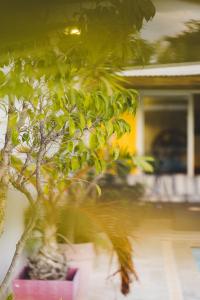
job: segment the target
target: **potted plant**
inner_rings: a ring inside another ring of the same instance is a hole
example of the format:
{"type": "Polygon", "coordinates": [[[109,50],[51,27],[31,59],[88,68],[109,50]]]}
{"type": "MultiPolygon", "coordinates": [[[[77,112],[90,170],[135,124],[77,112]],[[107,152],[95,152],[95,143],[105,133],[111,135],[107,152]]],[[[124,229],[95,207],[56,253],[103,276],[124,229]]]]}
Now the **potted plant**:
{"type": "Polygon", "coordinates": [[[25,267],[19,275],[13,282],[13,292],[15,300],[25,300],[29,299],[32,300],[36,299],[41,300],[50,299],[55,300],[59,299],[68,300],[75,300],[76,298],[78,287],[78,278],[79,274],[77,269],[69,268],[65,274],[65,278],[63,279],[54,280],[50,279],[42,280],[36,279],[38,280],[30,280],[28,267],[25,267]]]}
{"type": "MultiPolygon", "coordinates": [[[[35,58],[25,57],[15,60],[6,76],[7,80],[1,92],[12,96],[4,105],[8,105],[9,119],[7,133],[11,145],[9,155],[10,159],[9,170],[9,182],[17,189],[24,194],[29,201],[32,213],[24,232],[17,246],[16,252],[8,273],[12,270],[21,250],[43,211],[43,207],[64,199],[68,188],[68,183],[71,183],[71,172],[75,173],[89,166],[94,166],[97,172],[101,172],[104,167],[104,160],[98,152],[106,143],[110,136],[115,132],[119,136],[129,130],[129,126],[121,118],[121,114],[127,109],[133,112],[136,101],[134,92],[123,89],[119,90],[113,89],[113,92],[103,89],[97,84],[91,92],[87,88],[81,90],[72,84],[76,77],[72,77],[69,85],[67,86],[68,81],[62,80],[57,80],[57,71],[49,77],[42,76],[41,60],[46,63],[47,52],[45,57],[35,58]],[[120,103],[120,108],[115,106],[114,96],[120,103]],[[133,105],[127,108],[127,97],[133,105]],[[34,64],[34,72],[29,71],[34,64]],[[115,122],[115,126],[111,126],[111,122],[115,122]],[[106,108],[114,106],[112,110],[106,108]],[[9,135],[12,127],[12,136],[9,135]],[[104,97],[105,101],[101,102],[104,97]]],[[[59,250],[53,237],[55,229],[50,222],[46,227],[45,239],[49,241],[44,245],[45,251],[41,250],[39,254],[46,253],[51,257],[50,261],[54,260],[59,250]]],[[[64,276],[66,264],[60,253],[61,264],[59,272],[64,276]]],[[[50,51],[48,64],[54,64],[57,58],[56,54],[50,51]]],[[[2,284],[2,291],[7,283],[9,276],[6,276],[2,284]]],[[[43,272],[41,267],[37,274],[43,272]]],[[[43,255],[37,255],[38,259],[43,255]]]]}
{"type": "MultiPolygon", "coordinates": [[[[20,75],[20,80],[17,85],[27,84],[25,89],[28,94],[28,98],[24,98],[23,89],[19,91],[17,86],[18,99],[14,97],[9,103],[10,127],[16,126],[17,130],[12,130],[11,143],[9,181],[13,186],[25,195],[30,203],[32,215],[18,244],[14,258],[8,273],[12,270],[21,250],[43,211],[43,207],[53,204],[57,204],[58,200],[65,198],[70,180],[70,173],[79,170],[87,165],[94,166],[98,173],[103,169],[103,160],[96,150],[104,146],[108,138],[115,132],[119,135],[130,130],[125,121],[121,119],[121,114],[127,109],[126,98],[132,96],[133,105],[135,101],[135,94],[128,93],[124,90],[115,92],[111,95],[104,91],[95,88],[92,92],[78,90],[72,87],[61,89],[60,82],[56,84],[55,78],[49,79],[39,76],[28,78],[31,82],[27,83],[28,74],[24,75],[26,63],[28,67],[36,61],[25,58],[14,63],[8,76],[7,85],[12,83],[16,67],[20,75]],[[107,106],[112,105],[114,96],[119,100],[121,94],[121,108],[107,112],[107,106]],[[106,101],[111,102],[104,105],[101,98],[106,95],[106,101]],[[89,145],[85,139],[85,132],[89,133],[89,145]],[[110,118],[115,121],[116,127],[111,126],[110,118]],[[94,101],[99,101],[98,106],[93,105],[94,101]],[[58,89],[63,95],[58,97],[58,89]],[[35,83],[34,89],[30,86],[35,83]],[[52,89],[51,80],[54,85],[52,89]],[[23,96],[20,98],[21,92],[23,96]]],[[[23,273],[31,279],[33,284],[44,286],[40,279],[49,280],[48,273],[52,266],[52,262],[56,261],[55,271],[50,283],[57,286],[57,279],[66,279],[66,261],[63,254],[57,246],[57,242],[54,238],[55,225],[49,222],[45,228],[45,242],[38,251],[28,268],[29,274],[23,273]],[[33,273],[33,269],[38,270],[33,273]]],[[[32,287],[28,292],[24,287],[24,297],[32,297],[32,287]]],[[[7,275],[2,286],[7,284],[7,275]]],[[[60,296],[60,291],[58,287],[58,293],[56,297],[60,296]]],[[[14,88],[13,95],[17,92],[14,88]]],[[[29,284],[24,286],[33,286],[29,284]]]]}
{"type": "MultiPolygon", "coordinates": [[[[81,35],[74,37],[71,30],[68,35],[69,25],[66,29],[63,23],[45,35],[45,43],[28,40],[28,46],[24,44],[8,51],[2,59],[2,67],[0,77],[0,85],[1,107],[5,112],[7,119],[4,144],[1,153],[0,187],[2,191],[0,195],[0,213],[2,217],[0,221],[0,232],[2,232],[5,210],[6,194],[10,184],[24,195],[29,202],[32,212],[31,216],[17,245],[13,259],[6,275],[0,287],[0,297],[4,298],[11,274],[17,260],[27,240],[41,216],[47,203],[57,202],[57,198],[65,198],[66,190],[71,178],[71,174],[88,166],[94,166],[99,174],[104,168],[104,162],[98,150],[105,146],[109,138],[114,134],[119,137],[131,129],[121,116],[126,112],[134,114],[136,109],[137,95],[135,91],[123,88],[120,79],[113,72],[119,70],[119,63],[116,68],[111,62],[111,53],[114,54],[113,62],[118,62],[113,45],[119,45],[117,36],[117,43],[112,44],[113,29],[108,31],[107,25],[113,17],[115,27],[114,32],[121,27],[119,13],[123,18],[125,11],[119,0],[119,9],[111,9],[98,1],[97,5],[88,9],[84,8],[81,17],[76,24],[81,27],[81,35]],[[99,30],[103,38],[107,32],[106,40],[97,38],[98,34],[94,34],[96,18],[98,11],[102,17],[106,16],[105,23],[101,22],[99,30]],[[102,45],[108,45],[108,51],[102,45]],[[102,56],[102,49],[106,50],[102,56]]],[[[45,271],[47,274],[51,264],[56,258],[59,262],[58,278],[66,276],[66,263],[55,239],[55,228],[50,222],[46,228],[45,238],[48,235],[48,244],[42,244],[37,256],[38,261],[45,260],[45,252],[49,255],[49,265],[45,271]]],[[[149,20],[154,14],[154,8],[150,1],[145,1],[133,7],[137,12],[137,18],[133,18],[129,14],[131,26],[125,29],[129,37],[134,26],[134,32],[140,28],[144,19],[149,20]],[[144,8],[148,2],[149,11],[146,12],[144,8]]],[[[123,275],[123,279],[127,286],[130,278],[126,271],[124,274],[124,265],[132,272],[132,265],[123,261],[123,257],[119,256],[123,267],[120,271],[123,275]]],[[[43,272],[43,268],[38,268],[37,274],[38,280],[43,272]]],[[[37,265],[37,261],[33,259],[31,265],[37,265]]],[[[113,237],[112,240],[118,250],[117,245],[113,237]]],[[[124,246],[128,243],[125,237],[124,246]]],[[[122,292],[127,293],[127,287],[122,292]]]]}
{"type": "MultiPolygon", "coordinates": [[[[131,214],[129,208],[122,204],[112,201],[103,202],[99,201],[98,196],[94,197],[95,192],[91,187],[93,186],[96,191],[96,186],[90,182],[88,187],[84,179],[84,186],[82,181],[71,184],[66,195],[65,203],[58,205],[49,207],[45,206],[43,211],[41,221],[40,219],[35,228],[35,248],[41,249],[41,244],[44,247],[45,240],[49,239],[50,235],[48,229],[50,223],[55,225],[50,227],[55,229],[51,231],[51,236],[59,243],[59,247],[66,254],[68,265],[72,268],[78,268],[80,272],[80,285],[78,289],[78,300],[87,299],[89,288],[89,278],[93,271],[94,247],[103,243],[108,245],[111,250],[115,252],[118,258],[119,268],[117,272],[121,274],[121,290],[124,295],[128,293],[132,274],[137,278],[132,259],[132,245],[130,240],[132,232],[131,214]],[[46,231],[45,225],[46,221],[48,225],[46,231]],[[86,189],[88,191],[87,198],[85,193],[86,189]],[[122,225],[120,220],[124,220],[122,225]]],[[[36,255],[30,255],[29,266],[37,279],[40,273],[40,267],[47,263],[43,263],[45,258],[41,252],[36,250],[36,255]]],[[[26,218],[30,218],[28,213],[26,218]]]]}

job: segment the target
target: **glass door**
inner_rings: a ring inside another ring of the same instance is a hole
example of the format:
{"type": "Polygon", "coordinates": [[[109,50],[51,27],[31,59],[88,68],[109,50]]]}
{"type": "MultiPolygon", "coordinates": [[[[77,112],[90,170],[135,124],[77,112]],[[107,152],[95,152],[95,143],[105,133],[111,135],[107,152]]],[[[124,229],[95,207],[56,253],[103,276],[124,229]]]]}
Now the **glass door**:
{"type": "Polygon", "coordinates": [[[187,126],[188,104],[187,98],[176,96],[154,96],[152,97],[143,97],[144,117],[144,146],[145,154],[152,155],[155,159],[155,173],[160,174],[166,174],[187,173],[187,126]]]}

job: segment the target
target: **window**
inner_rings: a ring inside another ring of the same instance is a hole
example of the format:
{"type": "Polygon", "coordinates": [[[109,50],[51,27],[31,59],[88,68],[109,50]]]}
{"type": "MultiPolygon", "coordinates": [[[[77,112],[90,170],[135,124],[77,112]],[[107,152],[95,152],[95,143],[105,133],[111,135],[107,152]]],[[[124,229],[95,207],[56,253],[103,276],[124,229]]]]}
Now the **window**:
{"type": "Polygon", "coordinates": [[[188,105],[187,98],[181,97],[168,97],[163,96],[159,97],[144,97],[144,148],[146,154],[154,156],[155,160],[155,172],[159,174],[163,174],[186,173],[187,169],[187,103],[188,105]]]}

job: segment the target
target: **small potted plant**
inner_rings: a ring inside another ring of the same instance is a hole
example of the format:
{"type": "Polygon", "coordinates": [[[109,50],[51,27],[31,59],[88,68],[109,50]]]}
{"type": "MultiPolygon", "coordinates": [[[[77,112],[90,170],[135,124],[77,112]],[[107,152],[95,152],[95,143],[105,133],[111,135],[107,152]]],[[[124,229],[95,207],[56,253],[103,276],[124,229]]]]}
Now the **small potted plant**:
{"type": "MultiPolygon", "coordinates": [[[[26,253],[26,264],[17,277],[13,282],[13,291],[15,300],[21,300],[34,299],[43,300],[48,299],[55,300],[59,299],[68,300],[72,300],[76,299],[80,278],[80,272],[78,268],[70,266],[67,254],[59,244],[57,232],[57,222],[59,218],[59,206],[63,199],[61,196],[62,192],[60,187],[56,192],[54,188],[54,197],[52,194],[52,189],[49,187],[48,191],[43,191],[43,199],[40,200],[40,208],[38,211],[38,217],[31,236],[34,236],[34,239],[30,239],[32,245],[26,253]],[[55,198],[59,195],[59,199],[55,198]]],[[[25,226],[27,226],[28,222],[36,213],[31,206],[30,206],[25,216],[25,226]]],[[[43,170],[43,177],[47,181],[52,184],[53,180],[50,175],[47,176],[46,170],[43,170]]],[[[55,174],[54,179],[54,183],[56,183],[57,176],[55,174]]],[[[64,194],[66,196],[65,191],[64,194]]]]}
{"type": "Polygon", "coordinates": [[[75,300],[77,292],[79,278],[78,280],[78,270],[74,268],[69,268],[65,273],[65,278],[64,276],[56,280],[48,279],[44,280],[36,279],[31,279],[30,276],[28,267],[26,267],[13,282],[13,291],[15,300],[26,300],[28,299],[33,300],[37,299],[40,300],[44,300],[48,299],[55,300],[59,299],[68,300],[75,300]]]}

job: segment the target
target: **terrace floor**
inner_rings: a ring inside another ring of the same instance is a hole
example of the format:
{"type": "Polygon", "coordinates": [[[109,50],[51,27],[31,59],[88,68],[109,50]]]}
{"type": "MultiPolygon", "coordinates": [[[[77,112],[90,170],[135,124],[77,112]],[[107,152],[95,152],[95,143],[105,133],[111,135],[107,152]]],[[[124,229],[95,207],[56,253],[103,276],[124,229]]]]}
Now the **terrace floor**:
{"type": "Polygon", "coordinates": [[[156,204],[143,207],[143,217],[138,226],[134,234],[134,253],[136,267],[140,280],[133,285],[130,293],[127,297],[123,297],[120,293],[119,288],[119,280],[118,276],[108,276],[117,270],[116,262],[113,262],[111,267],[109,267],[110,263],[109,258],[103,253],[98,257],[95,263],[95,272],[92,274],[89,300],[120,300],[124,299],[139,300],[200,300],[200,271],[198,264],[200,261],[200,212],[198,206],[184,205],[162,205],[156,204]],[[197,255],[197,260],[194,259],[197,255]]]}

